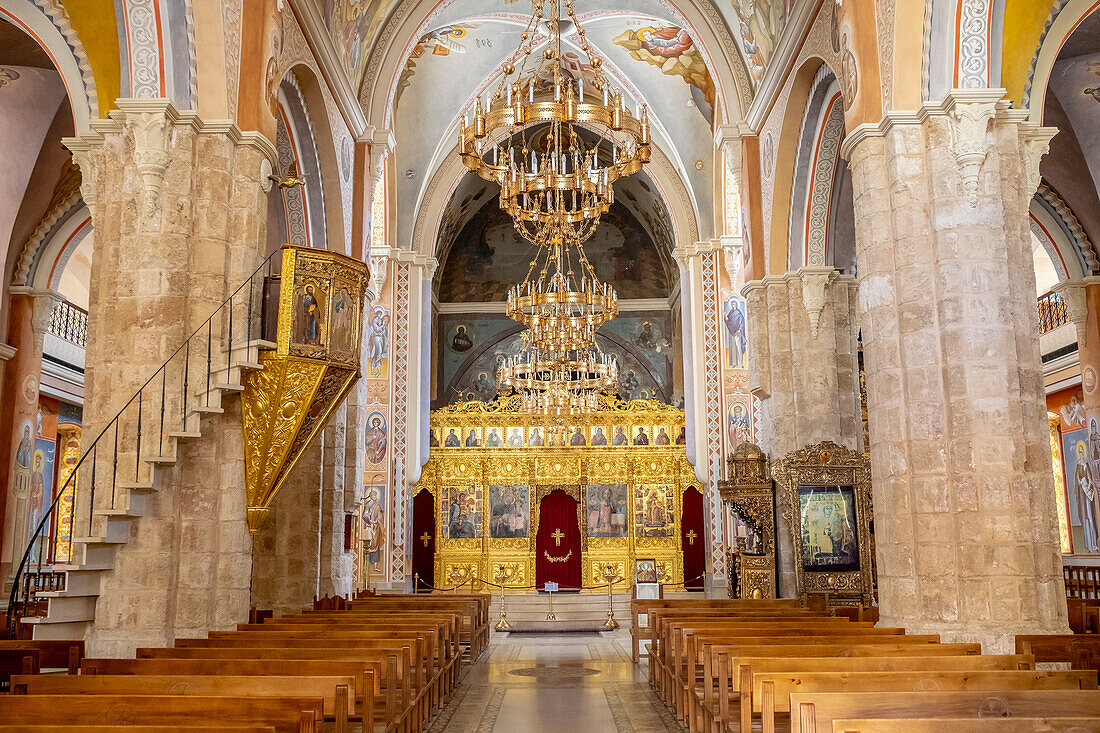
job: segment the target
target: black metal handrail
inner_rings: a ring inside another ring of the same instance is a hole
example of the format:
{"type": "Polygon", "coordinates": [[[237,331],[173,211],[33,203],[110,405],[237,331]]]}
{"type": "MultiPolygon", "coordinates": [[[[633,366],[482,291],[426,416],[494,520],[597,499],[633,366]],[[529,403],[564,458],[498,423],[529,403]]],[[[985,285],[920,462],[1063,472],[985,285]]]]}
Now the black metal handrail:
{"type": "Polygon", "coordinates": [[[67,342],[74,344],[82,349],[86,348],[88,319],[87,311],[64,299],[56,305],[51,315],[48,332],[67,342]]]}
{"type": "Polygon", "coordinates": [[[1037,306],[1040,330],[1040,334],[1045,334],[1067,323],[1068,319],[1067,305],[1062,297],[1051,290],[1037,299],[1037,306]]]}
{"type": "MultiPolygon", "coordinates": [[[[80,458],[36,525],[16,571],[8,605],[6,622],[9,635],[15,637],[19,610],[28,608],[39,587],[49,587],[25,577],[36,554],[35,573],[49,572],[45,567],[71,562],[81,487],[86,483],[88,537],[92,537],[97,483],[110,483],[110,509],[116,509],[119,483],[132,476],[134,486],[142,485],[142,448],[149,452],[153,435],[157,437],[155,459],[163,456],[166,435],[170,438],[175,426],[186,435],[189,421],[211,407],[211,379],[224,368],[227,380],[233,366],[242,363],[234,358],[235,348],[247,348],[263,336],[261,319],[266,281],[274,276],[273,266],[281,266],[281,248],[270,254],[232,294],[188,337],[125,404],[89,445],[82,446],[80,458]],[[237,310],[236,335],[245,337],[239,347],[234,347],[234,311],[237,310]],[[133,454],[132,474],[129,461],[120,466],[131,450],[133,454]],[[188,390],[201,390],[193,399],[188,390]]],[[[151,479],[152,466],[146,468],[146,477],[151,479]]]]}

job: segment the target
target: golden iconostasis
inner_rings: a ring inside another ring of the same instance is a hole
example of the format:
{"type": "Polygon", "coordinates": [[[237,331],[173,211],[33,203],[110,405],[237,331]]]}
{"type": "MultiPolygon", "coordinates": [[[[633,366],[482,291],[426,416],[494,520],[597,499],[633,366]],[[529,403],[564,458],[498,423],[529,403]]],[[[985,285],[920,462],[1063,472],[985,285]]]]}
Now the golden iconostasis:
{"type": "MultiPolygon", "coordinates": [[[[589,414],[551,418],[522,412],[518,396],[490,402],[462,402],[431,412],[430,456],[414,492],[431,491],[435,510],[434,585],[446,588],[469,580],[467,587],[483,589],[503,573],[506,587],[534,587],[541,500],[557,489],[576,499],[580,540],[582,586],[586,589],[605,584],[604,572],[609,563],[626,582],[615,584],[616,592],[630,591],[635,559],[654,559],[661,582],[682,583],[684,562],[680,528],[685,490],[702,491],[684,449],[684,411],[652,400],[621,401],[614,397],[601,397],[598,410],[589,414]]],[[[705,540],[698,536],[700,551],[705,540]]]]}

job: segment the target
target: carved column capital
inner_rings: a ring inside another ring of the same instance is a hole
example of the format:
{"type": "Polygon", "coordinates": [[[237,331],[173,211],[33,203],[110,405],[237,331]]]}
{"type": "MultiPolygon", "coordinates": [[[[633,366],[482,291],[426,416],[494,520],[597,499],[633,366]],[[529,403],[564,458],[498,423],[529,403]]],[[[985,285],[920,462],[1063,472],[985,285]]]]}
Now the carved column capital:
{"type": "Polygon", "coordinates": [[[49,329],[50,322],[56,305],[61,302],[62,298],[57,292],[46,289],[41,289],[25,286],[14,286],[10,288],[10,294],[27,296],[33,299],[32,327],[36,339],[41,339],[49,329]]]}
{"type": "Polygon", "coordinates": [[[802,296],[803,304],[809,318],[812,338],[816,339],[819,331],[820,318],[827,301],[827,294],[826,289],[830,281],[839,273],[834,267],[803,267],[796,272],[802,283],[802,296]]]}
{"type": "Polygon", "coordinates": [[[117,116],[124,129],[132,148],[135,163],[143,181],[143,216],[147,222],[156,216],[159,204],[159,198],[164,176],[170,161],[170,149],[172,128],[178,115],[168,100],[145,100],[119,99],[118,103],[120,110],[117,116]]]}
{"type": "Polygon", "coordinates": [[[951,122],[950,127],[952,139],[951,150],[961,173],[965,195],[971,207],[977,207],[980,171],[990,148],[990,143],[987,136],[988,127],[997,110],[997,102],[989,101],[967,101],[954,104],[948,112],[947,119],[951,122]]]}
{"type": "Polygon", "coordinates": [[[1040,170],[1040,162],[1044,155],[1049,151],[1051,139],[1058,133],[1058,129],[1051,127],[1042,127],[1035,123],[1028,122],[1020,124],[1020,130],[1026,186],[1026,195],[1030,198],[1036,193],[1041,179],[1040,170]]]}
{"type": "Polygon", "coordinates": [[[1081,331],[1087,321],[1086,281],[1063,281],[1054,286],[1053,291],[1066,303],[1067,315],[1068,320],[1072,323],[1081,331]]]}

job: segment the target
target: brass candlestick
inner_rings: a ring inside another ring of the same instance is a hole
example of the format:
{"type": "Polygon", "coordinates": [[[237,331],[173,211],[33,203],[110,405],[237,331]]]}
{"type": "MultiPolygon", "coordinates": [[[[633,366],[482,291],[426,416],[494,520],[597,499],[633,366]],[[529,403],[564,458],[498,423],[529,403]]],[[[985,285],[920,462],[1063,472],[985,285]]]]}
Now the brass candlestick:
{"type": "Polygon", "coordinates": [[[620,626],[614,617],[613,600],[613,594],[612,592],[614,583],[619,579],[618,573],[615,567],[612,563],[608,563],[605,567],[603,576],[608,585],[608,613],[605,625],[608,629],[613,630],[620,628],[620,626]]]}
{"type": "Polygon", "coordinates": [[[495,577],[496,581],[500,586],[500,614],[499,619],[494,628],[498,631],[508,631],[512,628],[506,618],[505,603],[505,583],[512,578],[513,574],[511,570],[507,570],[504,566],[499,566],[495,577]]]}

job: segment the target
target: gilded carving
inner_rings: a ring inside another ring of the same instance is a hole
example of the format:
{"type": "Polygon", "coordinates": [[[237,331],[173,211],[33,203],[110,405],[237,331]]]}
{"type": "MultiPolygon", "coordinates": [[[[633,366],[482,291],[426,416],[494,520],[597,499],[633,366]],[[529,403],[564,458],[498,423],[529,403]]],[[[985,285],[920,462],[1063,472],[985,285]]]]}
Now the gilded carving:
{"type": "Polygon", "coordinates": [[[577,522],[581,537],[582,577],[585,588],[604,587],[603,568],[611,562],[626,580],[615,589],[624,592],[633,581],[632,570],[635,557],[654,558],[664,583],[682,582],[680,530],[681,493],[698,482],[682,445],[570,445],[569,437],[578,431],[591,437],[598,426],[610,437],[620,425],[629,436],[643,426],[647,434],[679,435],[684,411],[649,400],[622,401],[610,396],[602,397],[597,412],[570,418],[548,418],[523,412],[518,396],[504,396],[493,402],[456,403],[432,412],[430,422],[432,433],[430,455],[415,492],[427,486],[435,498],[438,523],[446,518],[441,496],[448,486],[480,487],[481,510],[487,529],[474,539],[448,540],[441,530],[435,564],[441,587],[455,585],[447,580],[451,567],[476,567],[482,573],[466,587],[484,590],[502,568],[512,576],[505,584],[514,589],[533,586],[541,499],[559,488],[577,501],[577,522]],[[664,514],[659,537],[636,536],[634,496],[638,486],[652,487],[660,496],[654,516],[664,514]],[[599,505],[589,506],[589,487],[623,485],[625,504],[604,522],[618,528],[590,537],[590,520],[600,523],[599,505]],[[528,536],[508,538],[500,528],[495,539],[491,527],[494,520],[502,527],[521,524],[504,505],[508,487],[530,491],[528,536]],[[487,447],[493,431],[503,439],[487,447]],[[477,445],[465,445],[472,429],[477,445]],[[494,501],[502,504],[494,516],[494,501]],[[537,434],[539,443],[529,442],[537,434]]]}
{"type": "Polygon", "coordinates": [[[795,451],[773,462],[772,467],[779,507],[785,521],[793,528],[796,582],[799,594],[819,594],[828,596],[832,603],[871,603],[874,592],[871,555],[873,551],[870,527],[872,516],[870,463],[866,455],[827,441],[795,451]],[[831,526],[818,532],[829,538],[830,553],[821,552],[822,557],[836,554],[850,554],[855,562],[830,567],[828,563],[807,567],[817,556],[805,538],[812,537],[809,517],[815,509],[807,500],[815,494],[836,493],[835,510],[827,503],[825,508],[831,521],[845,526],[844,532],[833,532],[831,526]],[[847,517],[854,519],[854,526],[849,528],[847,517]]]}
{"type": "Polygon", "coordinates": [[[363,263],[332,252],[284,246],[276,350],[262,350],[259,357],[263,369],[247,373],[243,380],[242,413],[245,441],[245,467],[249,529],[255,533],[265,519],[271,502],[311,440],[325,425],[359,378],[359,353],[361,346],[361,314],[368,273],[363,263]]]}

